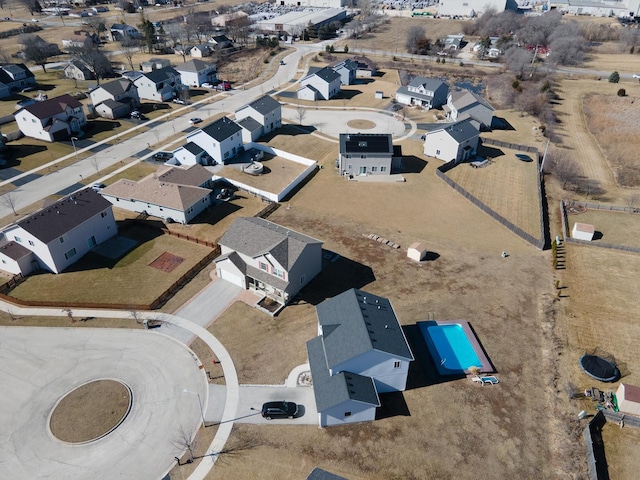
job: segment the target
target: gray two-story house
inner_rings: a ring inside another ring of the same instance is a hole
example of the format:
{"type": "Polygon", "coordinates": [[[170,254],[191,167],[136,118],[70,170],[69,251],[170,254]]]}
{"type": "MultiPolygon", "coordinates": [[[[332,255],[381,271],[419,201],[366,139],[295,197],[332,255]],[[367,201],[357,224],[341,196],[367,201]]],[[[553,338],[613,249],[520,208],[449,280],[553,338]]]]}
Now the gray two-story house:
{"type": "Polygon", "coordinates": [[[444,82],[440,80],[423,77],[414,77],[408,84],[400,87],[396,93],[396,101],[401,104],[410,105],[415,105],[420,106],[426,109],[438,108],[446,103],[449,89],[448,85],[444,82]]]}
{"type": "Polygon", "coordinates": [[[341,175],[348,177],[359,175],[388,175],[401,169],[402,165],[402,158],[401,147],[393,145],[391,134],[340,134],[340,145],[338,161],[338,169],[341,175]]]}

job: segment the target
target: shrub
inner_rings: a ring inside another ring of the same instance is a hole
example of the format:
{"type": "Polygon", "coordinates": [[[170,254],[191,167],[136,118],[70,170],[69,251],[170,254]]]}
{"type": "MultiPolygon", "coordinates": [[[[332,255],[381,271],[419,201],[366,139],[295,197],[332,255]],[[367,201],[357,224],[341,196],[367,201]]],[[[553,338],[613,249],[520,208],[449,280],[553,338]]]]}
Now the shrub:
{"type": "Polygon", "coordinates": [[[611,83],[619,83],[620,77],[619,73],[616,71],[615,71],[609,76],[608,81],[611,83]]]}
{"type": "Polygon", "coordinates": [[[464,62],[461,60],[459,63],[460,68],[461,67],[464,67],[464,62]]]}
{"type": "Polygon", "coordinates": [[[512,83],[512,88],[516,90],[518,90],[520,87],[520,83],[518,79],[514,79],[512,83]]]}
{"type": "Polygon", "coordinates": [[[617,91],[617,96],[622,97],[626,96],[626,90],[623,88],[622,88],[617,91]]]}
{"type": "Polygon", "coordinates": [[[344,47],[343,51],[345,52],[343,53],[348,53],[349,49],[348,45],[345,44],[344,47]]]}

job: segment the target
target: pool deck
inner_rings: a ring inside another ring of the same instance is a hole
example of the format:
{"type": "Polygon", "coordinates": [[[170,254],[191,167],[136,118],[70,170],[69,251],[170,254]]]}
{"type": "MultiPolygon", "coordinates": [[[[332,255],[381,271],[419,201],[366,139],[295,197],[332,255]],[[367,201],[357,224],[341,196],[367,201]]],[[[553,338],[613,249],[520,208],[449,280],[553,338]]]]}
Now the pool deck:
{"type": "Polygon", "coordinates": [[[433,359],[439,374],[444,376],[451,375],[472,374],[467,370],[455,370],[449,369],[442,365],[441,359],[436,348],[428,334],[426,334],[426,329],[430,326],[460,325],[464,332],[476,355],[481,362],[479,373],[490,373],[494,372],[493,366],[484,351],[479,342],[477,337],[471,328],[469,322],[462,320],[441,321],[429,320],[430,321],[417,322],[433,359]]]}

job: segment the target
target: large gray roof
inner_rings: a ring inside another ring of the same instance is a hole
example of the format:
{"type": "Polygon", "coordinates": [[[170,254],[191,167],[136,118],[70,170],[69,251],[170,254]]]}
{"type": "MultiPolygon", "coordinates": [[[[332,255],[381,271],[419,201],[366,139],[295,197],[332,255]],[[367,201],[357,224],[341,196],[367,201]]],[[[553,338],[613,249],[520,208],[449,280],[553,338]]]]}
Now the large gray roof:
{"type": "Polygon", "coordinates": [[[21,220],[17,224],[42,242],[46,244],[70,231],[96,215],[112,207],[111,203],[89,187],[80,191],[67,196],[51,205],[40,210],[21,220]]]}
{"type": "Polygon", "coordinates": [[[329,67],[324,67],[314,72],[313,73],[311,69],[309,70],[310,74],[305,77],[305,79],[311,76],[311,75],[315,75],[324,80],[325,82],[330,83],[340,78],[340,75],[331,68],[329,67]]]}
{"type": "Polygon", "coordinates": [[[323,337],[316,337],[307,342],[307,350],[313,383],[314,394],[318,413],[350,400],[368,404],[378,407],[380,403],[373,378],[348,372],[341,372],[332,376],[329,371],[323,347],[323,337]]]}
{"type": "Polygon", "coordinates": [[[220,244],[238,252],[254,258],[269,252],[287,271],[295,263],[306,246],[310,244],[322,244],[320,241],[258,217],[240,217],[235,220],[219,241],[220,244]]]}
{"type": "Polygon", "coordinates": [[[455,140],[459,143],[461,143],[479,135],[479,130],[474,124],[472,118],[468,118],[461,121],[455,123],[448,126],[443,129],[445,131],[455,140]]]}
{"type": "Polygon", "coordinates": [[[202,128],[202,130],[217,141],[221,142],[230,137],[237,132],[241,131],[241,127],[227,117],[223,117],[202,128]]]}
{"type": "Polygon", "coordinates": [[[211,63],[208,63],[198,59],[192,59],[176,67],[175,66],[175,70],[182,72],[193,72],[197,73],[210,67],[215,67],[215,65],[211,63]]]}
{"type": "Polygon", "coordinates": [[[14,241],[8,241],[0,246],[0,252],[10,258],[16,261],[28,255],[32,254],[31,250],[28,249],[22,245],[14,241]]]}
{"type": "Polygon", "coordinates": [[[262,126],[262,125],[256,120],[251,117],[245,117],[245,118],[237,122],[238,125],[250,132],[256,131],[263,127],[262,126]]]}
{"type": "Polygon", "coordinates": [[[364,134],[359,133],[355,134],[340,134],[339,138],[340,142],[340,153],[345,154],[370,153],[376,153],[393,154],[393,146],[391,134],[364,134]]]}
{"type": "Polygon", "coordinates": [[[94,90],[101,88],[113,95],[117,95],[129,91],[133,86],[133,82],[126,78],[120,78],[110,82],[99,85],[94,90]]]}
{"type": "Polygon", "coordinates": [[[178,72],[171,66],[167,66],[159,69],[153,70],[151,72],[143,73],[148,79],[155,83],[159,83],[169,79],[175,77],[179,76],[178,72]]]}
{"type": "Polygon", "coordinates": [[[447,85],[444,82],[438,79],[416,76],[408,84],[409,86],[414,87],[418,87],[424,85],[426,90],[434,91],[443,85],[447,85]]]}
{"type": "Polygon", "coordinates": [[[265,95],[250,103],[239,108],[236,112],[245,109],[243,108],[251,107],[261,114],[264,115],[273,111],[280,107],[280,103],[269,95],[265,95]]]}
{"type": "Polygon", "coordinates": [[[399,357],[413,360],[413,356],[401,327],[389,300],[385,298],[374,295],[355,289],[351,289],[324,301],[315,307],[319,323],[322,328],[324,346],[328,367],[332,368],[348,360],[370,351],[375,350],[383,352],[399,357]]]}

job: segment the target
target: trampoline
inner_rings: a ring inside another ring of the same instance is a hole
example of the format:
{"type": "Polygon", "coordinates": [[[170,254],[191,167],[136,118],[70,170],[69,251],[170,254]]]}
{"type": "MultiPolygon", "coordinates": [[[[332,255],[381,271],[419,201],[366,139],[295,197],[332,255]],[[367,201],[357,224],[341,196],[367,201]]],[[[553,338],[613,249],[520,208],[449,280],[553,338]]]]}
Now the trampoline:
{"type": "Polygon", "coordinates": [[[609,361],[601,357],[594,355],[585,354],[580,358],[579,362],[582,369],[586,374],[595,379],[604,382],[614,382],[620,378],[620,373],[617,367],[609,361]]]}

